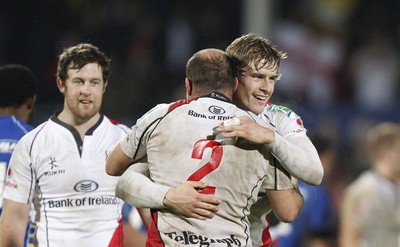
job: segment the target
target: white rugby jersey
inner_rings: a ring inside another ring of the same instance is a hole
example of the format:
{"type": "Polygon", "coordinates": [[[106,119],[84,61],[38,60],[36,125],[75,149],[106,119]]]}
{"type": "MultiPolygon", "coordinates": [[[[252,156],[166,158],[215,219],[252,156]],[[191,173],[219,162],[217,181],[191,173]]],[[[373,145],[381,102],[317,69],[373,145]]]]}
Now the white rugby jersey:
{"type": "MultiPolygon", "coordinates": [[[[317,151],[307,135],[307,131],[300,117],[290,109],[284,106],[268,104],[261,115],[260,115],[276,133],[274,142],[269,145],[274,155],[282,166],[300,180],[313,181],[317,183],[321,182],[320,178],[314,177],[315,170],[320,170],[323,174],[323,168],[317,151]],[[299,146],[303,150],[298,150],[299,146]]],[[[269,223],[268,218],[271,211],[271,206],[266,194],[261,190],[257,203],[252,206],[251,211],[250,224],[251,237],[253,242],[253,246],[270,246],[272,240],[269,231],[269,223]]]]}
{"type": "Polygon", "coordinates": [[[37,229],[36,236],[40,246],[68,247],[73,246],[122,246],[123,237],[122,233],[121,212],[123,201],[115,196],[115,188],[118,178],[107,175],[105,171],[106,154],[123,138],[129,130],[126,126],[118,124],[104,116],[86,133],[83,142],[79,134],[73,127],[63,123],[54,116],[47,121],[25,135],[17,145],[12,156],[8,172],[4,197],[11,200],[22,203],[31,203],[34,198],[40,200],[35,203],[37,229]]]}
{"type": "Polygon", "coordinates": [[[187,218],[161,210],[153,214],[153,220],[148,233],[148,242],[153,246],[251,246],[248,217],[250,207],[256,200],[260,187],[272,189],[287,189],[293,187],[288,176],[276,168],[271,155],[265,145],[254,145],[242,139],[237,140],[235,146],[221,144],[221,140],[208,140],[207,136],[213,135],[213,128],[223,121],[229,119],[233,116],[249,116],[260,124],[265,125],[257,116],[238,108],[223,95],[213,92],[210,96],[200,98],[190,101],[181,101],[174,104],[162,104],[154,108],[141,118],[136,125],[132,127],[132,131],[128,137],[120,142],[123,152],[134,159],[139,159],[147,155],[151,179],[157,183],[172,187],[177,186],[188,180],[195,181],[202,181],[210,185],[201,193],[212,194],[222,199],[219,210],[214,218],[205,221],[187,218]]]}
{"type": "Polygon", "coordinates": [[[388,180],[373,170],[366,170],[358,178],[349,185],[344,194],[344,198],[341,207],[341,211],[342,217],[350,218],[351,222],[364,230],[361,239],[361,246],[366,247],[389,246],[400,246],[400,185],[388,180]]]}

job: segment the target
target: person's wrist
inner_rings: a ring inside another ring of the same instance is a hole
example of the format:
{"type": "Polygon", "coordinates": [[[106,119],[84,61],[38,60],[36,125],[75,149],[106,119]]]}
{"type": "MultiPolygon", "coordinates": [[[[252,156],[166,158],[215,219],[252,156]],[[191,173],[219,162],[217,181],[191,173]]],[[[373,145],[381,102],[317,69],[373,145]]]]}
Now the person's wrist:
{"type": "Polygon", "coordinates": [[[163,206],[168,208],[170,205],[171,200],[169,198],[170,192],[175,188],[170,188],[165,194],[162,202],[163,206]]]}
{"type": "Polygon", "coordinates": [[[266,145],[270,148],[276,147],[277,144],[278,146],[278,136],[277,138],[278,134],[275,131],[271,130],[272,131],[267,134],[268,136],[268,141],[265,142],[265,146],[266,145]]]}

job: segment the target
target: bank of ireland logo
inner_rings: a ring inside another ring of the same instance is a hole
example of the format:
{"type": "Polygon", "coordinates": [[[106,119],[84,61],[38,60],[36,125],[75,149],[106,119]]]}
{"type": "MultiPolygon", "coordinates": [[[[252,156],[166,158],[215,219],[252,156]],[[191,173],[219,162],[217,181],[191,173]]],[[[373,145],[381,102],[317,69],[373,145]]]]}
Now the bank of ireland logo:
{"type": "Polygon", "coordinates": [[[98,183],[92,180],[81,180],[83,181],[79,181],[74,187],[74,190],[78,192],[91,192],[97,190],[99,186],[98,183]]]}
{"type": "Polygon", "coordinates": [[[226,112],[223,108],[218,106],[213,105],[208,108],[209,112],[213,113],[211,114],[221,115],[225,113],[226,112]]]}

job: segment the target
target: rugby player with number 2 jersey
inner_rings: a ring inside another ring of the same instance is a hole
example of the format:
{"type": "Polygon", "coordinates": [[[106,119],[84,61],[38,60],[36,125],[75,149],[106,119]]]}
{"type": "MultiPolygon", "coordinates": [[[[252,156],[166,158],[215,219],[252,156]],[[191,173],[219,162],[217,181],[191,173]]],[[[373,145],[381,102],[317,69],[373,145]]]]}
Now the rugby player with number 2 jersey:
{"type": "MultiPolygon", "coordinates": [[[[241,118],[240,125],[234,126],[221,125],[219,131],[231,133],[224,134],[228,137],[241,137],[257,143],[264,143],[270,148],[273,154],[291,175],[311,185],[317,185],[321,183],[323,175],[323,168],[317,152],[307,135],[307,131],[300,117],[287,107],[275,105],[268,102],[274,92],[275,84],[280,75],[279,71],[280,61],[287,56],[283,53],[278,51],[271,42],[264,38],[253,34],[247,34],[236,39],[227,47],[226,52],[238,62],[239,77],[239,85],[233,97],[233,102],[239,106],[261,116],[266,122],[269,128],[265,128],[246,118],[241,118]]],[[[187,188],[188,184],[183,184],[185,191],[181,188],[170,190],[147,183],[146,187],[150,188],[154,192],[150,195],[161,200],[166,196],[173,197],[172,193],[176,191],[181,201],[176,200],[171,207],[183,215],[203,219],[212,218],[215,214],[215,201],[197,194],[187,188]]],[[[268,218],[271,211],[271,204],[265,193],[261,190],[259,199],[256,204],[252,206],[250,217],[253,246],[268,246],[273,242],[269,233],[269,225],[268,218]]],[[[117,193],[119,185],[128,186],[128,179],[141,179],[144,185],[146,178],[137,174],[134,165],[121,177],[117,186],[117,193]]],[[[126,191],[120,190],[120,198],[131,200],[131,195],[126,191]]]]}
{"type": "MultiPolygon", "coordinates": [[[[237,83],[233,68],[228,69],[229,73],[225,72],[230,65],[230,61],[222,51],[214,49],[206,49],[195,54],[189,61],[187,67],[186,89],[190,100],[158,105],[142,117],[132,129],[131,133],[114,148],[107,161],[107,174],[118,175],[134,162],[143,158],[147,158],[151,180],[167,188],[175,187],[186,181],[202,181],[208,185],[199,190],[200,194],[212,195],[220,199],[219,209],[213,219],[203,220],[181,216],[166,208],[153,209],[152,220],[148,232],[148,246],[251,246],[248,216],[251,205],[256,201],[260,187],[267,191],[279,189],[297,195],[297,204],[287,200],[288,211],[296,211],[294,218],[302,207],[302,198],[288,176],[280,170],[278,165],[266,146],[254,144],[239,138],[233,146],[231,140],[224,144],[224,140],[206,138],[213,134],[213,128],[223,120],[241,116],[247,116],[260,124],[264,123],[255,115],[237,108],[230,99],[237,83]]],[[[145,190],[146,195],[138,195],[138,202],[151,191],[145,190]]],[[[157,198],[150,199],[156,205],[161,204],[157,198]]]]}

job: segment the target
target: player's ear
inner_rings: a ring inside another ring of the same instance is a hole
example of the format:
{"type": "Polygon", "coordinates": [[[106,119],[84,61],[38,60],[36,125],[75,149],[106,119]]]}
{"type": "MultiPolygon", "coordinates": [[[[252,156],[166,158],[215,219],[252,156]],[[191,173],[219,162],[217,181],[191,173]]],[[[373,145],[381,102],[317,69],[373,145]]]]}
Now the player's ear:
{"type": "Polygon", "coordinates": [[[65,86],[63,81],[59,78],[57,78],[57,86],[60,92],[63,93],[64,93],[65,89],[64,88],[65,86]]]}
{"type": "Polygon", "coordinates": [[[35,95],[29,98],[25,101],[25,104],[28,110],[32,111],[34,108],[35,103],[37,98],[37,95],[35,95]]]}
{"type": "Polygon", "coordinates": [[[193,86],[191,80],[189,78],[185,78],[185,85],[187,96],[190,96],[188,97],[192,96],[193,88],[193,86]]]}
{"type": "Polygon", "coordinates": [[[239,78],[235,77],[234,85],[234,89],[233,92],[237,92],[236,91],[238,87],[238,79],[239,78]]]}

